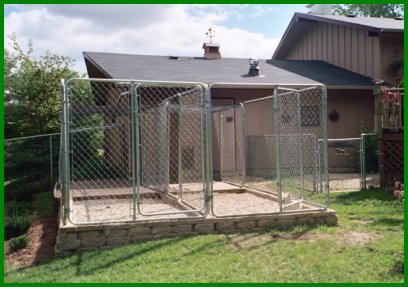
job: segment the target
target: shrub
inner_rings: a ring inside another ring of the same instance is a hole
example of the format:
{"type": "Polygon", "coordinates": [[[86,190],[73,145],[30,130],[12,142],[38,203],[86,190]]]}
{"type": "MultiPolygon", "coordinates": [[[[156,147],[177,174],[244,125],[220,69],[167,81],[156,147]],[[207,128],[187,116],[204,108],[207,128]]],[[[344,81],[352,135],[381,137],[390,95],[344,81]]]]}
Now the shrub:
{"type": "Polygon", "coordinates": [[[29,202],[25,202],[11,201],[5,207],[5,217],[10,217],[14,216],[27,215],[30,209],[30,204],[29,202]]]}
{"type": "Polygon", "coordinates": [[[19,215],[17,216],[6,217],[5,219],[4,226],[4,239],[7,240],[14,237],[19,236],[27,232],[27,231],[31,225],[31,220],[28,215],[19,215]]]}
{"type": "Polygon", "coordinates": [[[27,247],[28,243],[29,243],[30,239],[27,235],[24,235],[12,238],[11,237],[10,243],[9,241],[11,251],[16,251],[24,248],[27,247]]]}

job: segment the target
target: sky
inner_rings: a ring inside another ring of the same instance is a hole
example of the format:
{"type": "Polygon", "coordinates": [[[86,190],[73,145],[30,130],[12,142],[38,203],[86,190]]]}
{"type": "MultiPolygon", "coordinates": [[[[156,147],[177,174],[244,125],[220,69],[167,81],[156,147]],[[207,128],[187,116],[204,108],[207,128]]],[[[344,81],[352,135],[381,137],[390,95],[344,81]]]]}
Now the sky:
{"type": "Polygon", "coordinates": [[[292,5],[272,4],[262,5],[248,4],[234,5],[230,4],[188,5],[163,4],[153,5],[112,5],[102,4],[98,5],[50,4],[36,5],[4,5],[4,48],[10,48],[8,35],[15,33],[21,46],[26,50],[29,39],[33,40],[35,56],[43,55],[46,51],[72,57],[75,61],[74,69],[81,72],[86,72],[82,51],[107,52],[150,55],[203,56],[202,44],[208,40],[206,33],[210,27],[216,32],[213,42],[219,43],[222,57],[267,59],[271,57],[295,12],[307,12],[306,4],[292,5]]]}

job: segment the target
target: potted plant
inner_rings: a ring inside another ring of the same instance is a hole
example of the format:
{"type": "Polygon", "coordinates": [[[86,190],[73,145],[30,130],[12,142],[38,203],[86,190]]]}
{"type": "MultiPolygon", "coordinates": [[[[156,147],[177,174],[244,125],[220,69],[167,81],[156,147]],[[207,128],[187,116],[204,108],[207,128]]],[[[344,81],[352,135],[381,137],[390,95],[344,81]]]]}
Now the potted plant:
{"type": "Polygon", "coordinates": [[[390,62],[392,63],[389,64],[389,68],[394,74],[403,75],[404,63],[404,61],[402,60],[398,60],[396,59],[390,62]]]}

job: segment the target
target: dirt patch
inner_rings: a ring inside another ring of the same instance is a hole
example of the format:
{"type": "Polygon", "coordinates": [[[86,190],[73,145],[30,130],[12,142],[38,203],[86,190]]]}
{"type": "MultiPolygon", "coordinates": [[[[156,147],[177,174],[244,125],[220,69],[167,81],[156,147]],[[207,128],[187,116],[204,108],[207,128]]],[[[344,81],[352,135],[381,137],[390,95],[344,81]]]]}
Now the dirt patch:
{"type": "Polygon", "coordinates": [[[290,239],[292,239],[302,241],[309,241],[326,240],[332,240],[335,238],[334,236],[330,234],[318,233],[305,233],[301,234],[293,234],[290,239]]]}
{"type": "Polygon", "coordinates": [[[379,235],[371,233],[361,232],[350,232],[339,235],[338,243],[354,246],[360,246],[364,245],[370,241],[379,239],[380,237],[379,235]]]}
{"type": "Polygon", "coordinates": [[[380,239],[379,235],[371,233],[359,232],[349,232],[338,235],[322,233],[290,233],[268,234],[249,233],[247,234],[234,234],[228,235],[228,238],[234,247],[240,249],[251,249],[263,246],[273,241],[280,240],[291,240],[296,243],[309,242],[314,242],[320,240],[330,240],[339,245],[360,246],[364,245],[370,241],[380,239]]]}
{"type": "Polygon", "coordinates": [[[251,249],[260,247],[265,245],[273,241],[280,240],[292,240],[299,243],[306,241],[310,242],[320,240],[334,240],[335,238],[332,234],[309,233],[290,233],[272,234],[268,234],[250,233],[248,234],[236,234],[228,235],[228,238],[233,246],[239,249],[251,249]]]}
{"type": "Polygon", "coordinates": [[[227,236],[233,246],[239,249],[251,249],[260,247],[265,245],[275,239],[272,235],[268,234],[250,233],[246,234],[232,234],[227,236]]]}
{"type": "Polygon", "coordinates": [[[9,245],[9,241],[4,241],[4,259],[10,264],[12,268],[19,268],[45,262],[51,259],[54,255],[54,249],[58,226],[56,217],[51,217],[49,218],[42,218],[34,221],[27,233],[27,235],[30,239],[28,246],[24,249],[13,252],[10,251],[9,245]]]}

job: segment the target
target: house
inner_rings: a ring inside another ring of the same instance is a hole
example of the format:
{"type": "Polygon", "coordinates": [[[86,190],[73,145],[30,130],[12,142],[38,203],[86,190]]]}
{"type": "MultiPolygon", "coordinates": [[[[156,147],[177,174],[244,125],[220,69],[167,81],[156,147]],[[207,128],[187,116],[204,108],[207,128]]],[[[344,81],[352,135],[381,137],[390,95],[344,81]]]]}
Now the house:
{"type": "MultiPolygon", "coordinates": [[[[341,16],[330,15],[331,9],[315,9],[320,10],[321,14],[313,14],[295,13],[281,41],[272,58],[274,60],[320,60],[375,79],[381,79],[391,86],[398,86],[403,77],[404,41],[404,20],[399,17],[394,19],[366,17],[355,17],[355,15],[341,16]]],[[[376,112],[378,121],[375,125],[380,137],[381,155],[381,162],[380,167],[382,185],[393,185],[393,181],[403,181],[403,125],[389,129],[387,123],[384,129],[384,122],[388,122],[388,118],[381,124],[381,115],[387,114],[382,105],[378,95],[376,99],[376,112]]],[[[329,97],[329,111],[336,104],[329,97]]],[[[329,131],[334,127],[329,121],[329,131]]],[[[404,116],[402,112],[398,115],[400,119],[404,116]]],[[[401,111],[402,102],[400,100],[399,109],[401,111]]],[[[338,107],[340,114],[342,113],[342,108],[338,107]]]]}
{"type": "MultiPolygon", "coordinates": [[[[329,112],[339,113],[338,117],[329,126],[329,137],[337,137],[341,138],[358,136],[357,128],[362,123],[372,129],[374,125],[374,102],[372,96],[372,79],[367,77],[321,61],[312,60],[304,61],[282,60],[259,60],[257,70],[258,75],[250,76],[250,67],[248,59],[228,58],[220,57],[219,46],[214,50],[207,49],[203,57],[156,56],[92,52],[83,52],[89,77],[98,78],[134,79],[152,81],[167,81],[200,82],[211,85],[212,106],[224,106],[237,105],[244,101],[272,95],[274,85],[296,88],[302,86],[308,86],[322,83],[327,86],[328,92],[329,112]],[[219,55],[207,55],[215,52],[219,55]]],[[[213,153],[214,171],[220,170],[219,151],[215,131],[213,131],[213,153]]]]}
{"type": "Polygon", "coordinates": [[[279,85],[289,87],[296,87],[300,85],[308,86],[321,83],[327,85],[329,112],[339,112],[339,120],[329,124],[329,137],[336,138],[352,137],[357,136],[357,127],[362,123],[372,129],[374,125],[374,103],[372,95],[372,79],[325,62],[316,60],[299,61],[287,60],[258,60],[259,76],[248,76],[250,67],[248,59],[229,58],[209,59],[201,57],[156,56],[90,52],[83,52],[89,77],[94,78],[108,78],[166,81],[176,81],[199,82],[212,85],[212,106],[225,105],[236,105],[244,101],[273,94],[273,85],[279,85]]]}
{"type": "Polygon", "coordinates": [[[402,75],[395,67],[396,63],[403,61],[404,55],[403,39],[404,35],[404,22],[402,17],[393,19],[387,18],[359,17],[353,15],[342,16],[315,14],[295,13],[280,42],[272,57],[273,60],[319,60],[376,79],[382,79],[392,85],[402,79],[402,75]]]}

